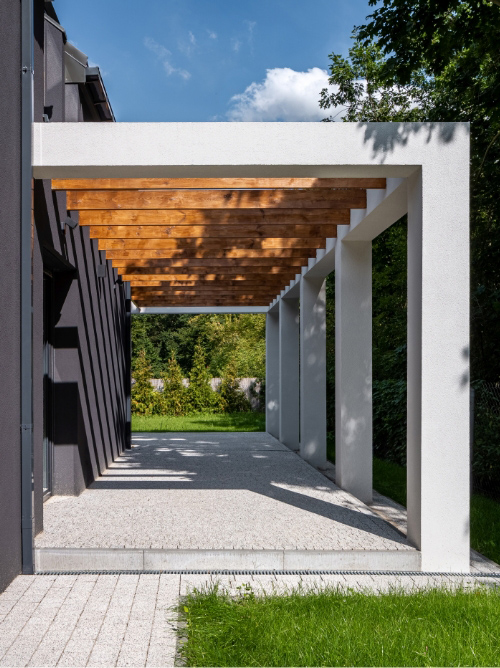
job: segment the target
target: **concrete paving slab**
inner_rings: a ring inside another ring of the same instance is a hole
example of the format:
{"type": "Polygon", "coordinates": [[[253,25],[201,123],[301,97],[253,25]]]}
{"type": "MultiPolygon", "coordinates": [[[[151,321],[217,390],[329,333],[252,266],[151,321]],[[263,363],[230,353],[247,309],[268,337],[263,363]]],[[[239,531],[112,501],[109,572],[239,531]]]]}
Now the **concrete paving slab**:
{"type": "Polygon", "coordinates": [[[286,550],[414,550],[401,534],[361,502],[343,491],[319,472],[268,434],[258,433],[134,434],[134,447],[115,461],[100,478],[78,497],[53,497],[44,506],[44,532],[35,539],[37,548],[133,549],[286,550]]]}

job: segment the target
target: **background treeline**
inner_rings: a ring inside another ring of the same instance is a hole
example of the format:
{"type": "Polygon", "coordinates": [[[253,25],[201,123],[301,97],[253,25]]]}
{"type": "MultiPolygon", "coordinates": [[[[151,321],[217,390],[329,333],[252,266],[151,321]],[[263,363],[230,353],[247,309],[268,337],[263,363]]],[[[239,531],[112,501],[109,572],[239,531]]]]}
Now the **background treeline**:
{"type": "MultiPolygon", "coordinates": [[[[370,0],[370,5],[376,8],[365,24],[354,29],[352,46],[347,58],[335,53],[330,54],[330,82],[335,89],[322,91],[320,104],[325,110],[332,109],[336,120],[367,122],[372,121],[471,122],[471,379],[475,394],[474,444],[473,469],[476,487],[500,497],[500,196],[500,68],[498,64],[498,36],[500,32],[500,0],[382,0],[370,0]]],[[[374,434],[376,455],[405,464],[406,402],[406,221],[402,220],[374,242],[374,348],[373,365],[374,387],[374,434]]],[[[329,342],[329,388],[332,392],[333,351],[329,342]]],[[[450,179],[454,173],[450,164],[450,179]]]]}
{"type": "Polygon", "coordinates": [[[227,413],[248,412],[252,410],[252,405],[244,392],[240,390],[238,378],[257,378],[251,392],[262,408],[265,383],[265,316],[256,314],[239,314],[235,315],[150,315],[132,316],[132,366],[134,382],[132,389],[132,412],[138,415],[167,415],[180,416],[201,413],[227,413]],[[156,391],[150,382],[152,378],[162,379],[163,391],[156,391]],[[211,378],[221,378],[222,382],[216,390],[211,385],[211,378]],[[187,387],[182,379],[188,379],[187,387]]]}

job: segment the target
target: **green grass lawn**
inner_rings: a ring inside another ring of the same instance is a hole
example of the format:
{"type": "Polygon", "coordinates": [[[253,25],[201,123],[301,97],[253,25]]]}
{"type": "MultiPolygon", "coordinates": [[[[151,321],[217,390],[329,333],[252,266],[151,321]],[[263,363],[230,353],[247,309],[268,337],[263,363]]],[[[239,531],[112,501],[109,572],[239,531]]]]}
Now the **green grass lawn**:
{"type": "MultiPolygon", "coordinates": [[[[472,494],[471,499],[471,547],[495,562],[500,563],[500,503],[478,494],[472,494]]],[[[406,507],[406,469],[393,463],[374,458],[373,469],[373,485],[376,490],[406,507]]]]}
{"type": "Polygon", "coordinates": [[[250,412],[248,413],[218,414],[201,414],[181,417],[163,416],[132,416],[132,432],[226,432],[237,431],[254,432],[265,431],[265,413],[250,412]]]}
{"type": "Polygon", "coordinates": [[[214,590],[191,593],[180,608],[187,622],[187,640],[181,650],[187,666],[500,666],[500,594],[497,590],[457,591],[432,590],[410,594],[395,592],[379,595],[340,592],[332,590],[305,594],[297,592],[287,596],[274,595],[255,597],[249,591],[237,601],[214,590]]]}

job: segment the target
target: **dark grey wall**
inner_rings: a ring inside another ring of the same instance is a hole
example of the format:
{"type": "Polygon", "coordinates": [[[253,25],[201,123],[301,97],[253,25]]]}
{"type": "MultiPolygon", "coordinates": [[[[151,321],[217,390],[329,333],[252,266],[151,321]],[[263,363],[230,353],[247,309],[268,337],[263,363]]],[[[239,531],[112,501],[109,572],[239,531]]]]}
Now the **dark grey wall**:
{"type": "MultiPolygon", "coordinates": [[[[53,494],[80,494],[126,447],[126,390],[128,355],[126,355],[125,298],[124,286],[115,282],[118,277],[103,253],[98,251],[97,241],[89,239],[89,228],[61,229],[60,222],[67,217],[65,192],[52,193],[49,180],[35,185],[35,223],[43,266],[52,273],[54,285],[53,323],[54,373],[52,380],[52,394],[54,398],[54,423],[53,494]],[[106,263],[107,270],[105,278],[97,278],[97,266],[106,263]]],[[[88,116],[84,108],[87,98],[77,84],[64,84],[64,34],[49,21],[45,21],[43,59],[45,70],[45,88],[38,84],[35,105],[53,121],[75,121],[88,116]]],[[[34,317],[39,319],[44,304],[42,299],[34,304],[34,317]]],[[[42,345],[42,328],[35,332],[37,349],[42,345]]],[[[35,450],[41,453],[41,441],[36,441],[35,450]]],[[[36,516],[40,516],[40,501],[37,501],[36,516]]],[[[37,500],[42,496],[38,489],[37,500]]]]}
{"type": "Polygon", "coordinates": [[[19,382],[20,366],[20,241],[20,125],[21,103],[20,80],[21,54],[20,18],[21,3],[17,0],[1,0],[0,5],[0,61],[2,65],[2,93],[0,97],[0,226],[1,233],[0,254],[0,473],[0,591],[21,571],[20,427],[20,386],[19,382]]]}
{"type": "MultiPolygon", "coordinates": [[[[54,370],[50,389],[54,398],[54,431],[53,492],[61,494],[78,494],[99,475],[128,444],[126,419],[129,348],[127,336],[125,286],[116,282],[117,275],[85,227],[61,230],[61,221],[67,217],[65,193],[52,193],[50,181],[34,181],[33,306],[33,349],[35,532],[43,529],[43,441],[44,395],[43,370],[44,270],[53,275],[52,338],[54,346],[54,370]],[[106,277],[98,278],[97,266],[107,264],[106,277]]],[[[2,64],[2,92],[0,100],[0,226],[2,237],[0,253],[0,592],[21,570],[20,391],[20,150],[21,132],[20,61],[20,1],[2,0],[0,4],[0,52],[2,64]]],[[[35,48],[34,119],[39,122],[46,113],[52,121],[79,120],[91,116],[86,106],[88,98],[77,84],[64,83],[64,36],[61,30],[44,19],[43,2],[35,2],[35,48]]]]}

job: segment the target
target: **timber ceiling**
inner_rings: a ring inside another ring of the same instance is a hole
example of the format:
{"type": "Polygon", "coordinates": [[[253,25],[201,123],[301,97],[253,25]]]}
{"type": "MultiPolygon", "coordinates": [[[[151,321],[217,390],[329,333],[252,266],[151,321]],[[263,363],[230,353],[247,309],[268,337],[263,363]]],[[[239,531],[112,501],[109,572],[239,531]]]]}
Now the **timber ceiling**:
{"type": "Polygon", "coordinates": [[[383,189],[386,185],[384,178],[208,178],[120,179],[53,179],[52,189],[67,191],[67,209],[79,211],[79,224],[90,227],[90,237],[98,240],[99,247],[124,281],[130,281],[133,301],[139,306],[204,306],[267,305],[284,289],[318,249],[325,247],[327,238],[336,237],[337,225],[350,223],[350,209],[366,209],[366,189],[383,189]]]}

